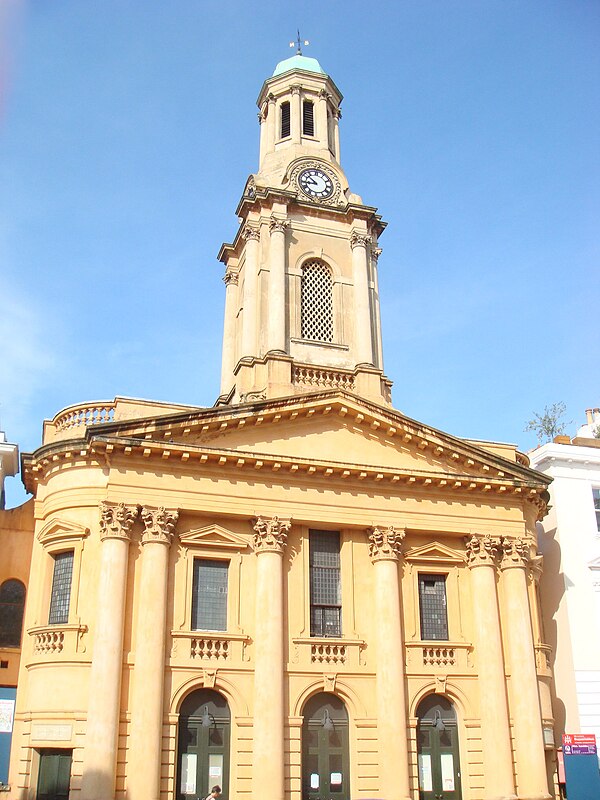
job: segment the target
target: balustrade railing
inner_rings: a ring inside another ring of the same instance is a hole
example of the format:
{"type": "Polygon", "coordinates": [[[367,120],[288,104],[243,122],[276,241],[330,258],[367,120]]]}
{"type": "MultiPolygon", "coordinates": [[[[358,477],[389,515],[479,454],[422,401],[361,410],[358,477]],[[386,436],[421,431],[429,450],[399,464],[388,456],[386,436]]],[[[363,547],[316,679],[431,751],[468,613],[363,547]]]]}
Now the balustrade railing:
{"type": "Polygon", "coordinates": [[[298,638],[293,640],[290,658],[292,664],[306,667],[313,666],[335,666],[336,670],[340,668],[354,669],[366,663],[365,655],[366,643],[360,640],[321,638],[310,637],[312,638],[298,638]]]}
{"type": "Polygon", "coordinates": [[[28,631],[29,635],[33,637],[33,651],[35,656],[47,660],[66,658],[71,658],[78,654],[86,653],[84,637],[87,632],[87,626],[75,624],[70,625],[46,626],[33,628],[28,631]]]}
{"type": "Polygon", "coordinates": [[[173,631],[171,649],[170,660],[173,665],[200,661],[233,663],[250,660],[249,648],[250,638],[244,634],[216,633],[209,633],[194,631],[173,631]]]}
{"type": "Polygon", "coordinates": [[[328,388],[336,388],[345,389],[352,392],[355,388],[355,377],[352,373],[333,369],[319,368],[311,366],[299,365],[294,365],[292,371],[292,383],[304,386],[328,388]]]}
{"type": "Polygon", "coordinates": [[[416,673],[430,673],[442,669],[447,672],[469,672],[472,668],[472,646],[466,643],[446,642],[405,642],[407,672],[416,673]]]}

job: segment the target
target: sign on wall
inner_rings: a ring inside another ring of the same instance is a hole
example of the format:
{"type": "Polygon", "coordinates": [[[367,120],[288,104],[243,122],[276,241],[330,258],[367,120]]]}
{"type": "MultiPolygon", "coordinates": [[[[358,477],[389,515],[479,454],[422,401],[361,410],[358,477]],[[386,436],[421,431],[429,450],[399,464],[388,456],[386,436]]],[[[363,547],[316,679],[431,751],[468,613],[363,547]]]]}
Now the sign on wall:
{"type": "Polygon", "coordinates": [[[598,761],[596,739],[594,734],[563,734],[563,749],[567,795],[570,800],[597,800],[600,796],[600,773],[598,761]]]}

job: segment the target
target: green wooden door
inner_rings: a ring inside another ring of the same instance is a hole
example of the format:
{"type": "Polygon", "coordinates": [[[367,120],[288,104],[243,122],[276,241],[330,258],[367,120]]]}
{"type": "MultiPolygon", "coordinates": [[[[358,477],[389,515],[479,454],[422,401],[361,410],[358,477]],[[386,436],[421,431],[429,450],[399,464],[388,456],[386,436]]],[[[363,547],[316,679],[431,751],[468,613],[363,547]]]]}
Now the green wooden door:
{"type": "Polygon", "coordinates": [[[333,695],[323,693],[311,699],[305,707],[304,714],[302,751],[302,800],[350,800],[349,740],[348,718],[343,702],[333,695]]]}
{"type": "Polygon", "coordinates": [[[68,800],[71,770],[72,750],[45,749],[40,751],[40,756],[37,795],[37,800],[68,800]]]}
{"type": "Polygon", "coordinates": [[[178,767],[177,796],[178,800],[204,800],[214,785],[219,785],[222,790],[222,800],[229,800],[230,739],[230,717],[226,701],[221,695],[211,690],[200,690],[187,697],[180,711],[178,739],[178,767]],[[189,715],[182,712],[193,711],[189,715]]]}
{"type": "Polygon", "coordinates": [[[417,731],[418,763],[419,773],[419,800],[461,800],[461,788],[458,731],[454,709],[448,700],[441,696],[431,695],[418,706],[417,713],[419,720],[417,731]]]}

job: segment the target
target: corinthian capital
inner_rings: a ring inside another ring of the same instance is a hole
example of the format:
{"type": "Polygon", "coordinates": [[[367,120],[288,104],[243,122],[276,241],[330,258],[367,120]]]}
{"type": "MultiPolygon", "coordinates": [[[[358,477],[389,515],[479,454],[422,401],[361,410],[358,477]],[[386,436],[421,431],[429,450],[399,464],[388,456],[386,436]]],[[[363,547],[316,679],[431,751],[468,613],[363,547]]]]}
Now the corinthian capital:
{"type": "Polygon", "coordinates": [[[286,228],[290,225],[288,220],[281,219],[271,216],[269,223],[269,228],[271,233],[278,232],[285,233],[286,228]]]}
{"type": "Polygon", "coordinates": [[[371,249],[371,255],[372,259],[376,262],[378,262],[379,257],[382,253],[382,249],[378,247],[376,247],[371,249]]]}
{"type": "Polygon", "coordinates": [[[226,285],[227,286],[231,284],[236,285],[238,284],[238,273],[229,270],[224,274],[223,280],[226,285]]]}
{"type": "Polygon", "coordinates": [[[487,535],[473,535],[465,539],[468,563],[468,567],[487,566],[494,566],[496,556],[500,548],[500,538],[487,535]]]}
{"type": "Polygon", "coordinates": [[[502,537],[501,545],[503,556],[501,564],[501,569],[516,568],[525,568],[529,565],[530,559],[530,550],[529,545],[523,538],[516,538],[502,537]]]}
{"type": "Polygon", "coordinates": [[[258,228],[247,224],[244,228],[242,232],[242,236],[246,241],[250,240],[254,240],[258,241],[260,238],[260,232],[258,228]]]}
{"type": "Polygon", "coordinates": [[[287,533],[291,526],[290,520],[282,520],[276,516],[269,519],[258,517],[255,521],[253,527],[254,531],[253,544],[254,549],[257,554],[269,551],[282,553],[286,544],[287,538],[287,533]]]}
{"type": "Polygon", "coordinates": [[[367,247],[371,242],[371,237],[365,234],[360,233],[356,231],[353,231],[350,238],[350,244],[352,249],[359,247],[367,247]]]}
{"type": "Polygon", "coordinates": [[[375,527],[369,530],[369,553],[370,557],[373,562],[380,560],[398,560],[401,554],[401,546],[405,536],[405,531],[401,529],[396,529],[393,527],[375,527]]]}
{"type": "Polygon", "coordinates": [[[142,538],[142,544],[154,542],[169,545],[172,540],[174,529],[178,519],[178,512],[168,510],[163,507],[155,509],[144,507],[142,510],[141,515],[145,528],[142,538]]]}
{"type": "Polygon", "coordinates": [[[111,504],[104,502],[100,502],[100,537],[102,541],[106,539],[119,539],[129,541],[132,528],[138,513],[138,506],[127,506],[123,503],[111,504]]]}

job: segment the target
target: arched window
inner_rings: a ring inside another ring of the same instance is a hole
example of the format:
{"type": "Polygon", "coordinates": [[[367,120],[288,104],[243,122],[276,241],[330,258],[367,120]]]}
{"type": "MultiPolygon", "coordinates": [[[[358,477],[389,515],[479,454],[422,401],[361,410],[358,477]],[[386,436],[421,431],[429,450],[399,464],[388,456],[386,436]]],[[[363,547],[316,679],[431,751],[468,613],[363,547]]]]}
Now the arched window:
{"type": "Polygon", "coordinates": [[[25,600],[25,587],[21,581],[14,579],[8,579],[0,587],[0,647],[20,647],[25,600]]]}
{"type": "Polygon", "coordinates": [[[315,341],[328,342],[333,342],[333,282],[331,272],[327,265],[318,260],[311,260],[303,265],[301,280],[301,338],[315,341]]]}

